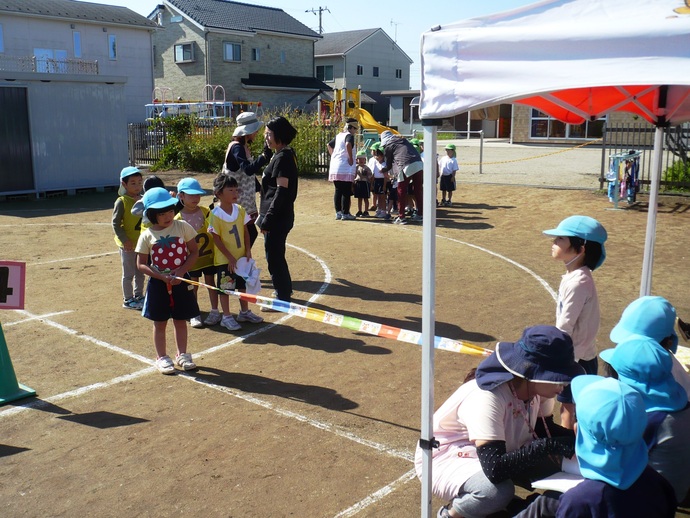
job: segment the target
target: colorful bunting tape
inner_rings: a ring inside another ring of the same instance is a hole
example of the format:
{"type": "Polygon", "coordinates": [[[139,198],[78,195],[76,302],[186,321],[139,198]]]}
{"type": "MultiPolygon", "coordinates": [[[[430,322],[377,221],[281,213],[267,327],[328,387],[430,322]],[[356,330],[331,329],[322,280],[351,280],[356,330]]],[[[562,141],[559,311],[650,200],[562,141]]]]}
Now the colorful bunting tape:
{"type": "MultiPolygon", "coordinates": [[[[267,297],[235,291],[224,290],[201,282],[179,277],[175,278],[187,283],[216,290],[227,295],[232,295],[249,302],[281,312],[339,327],[372,335],[418,345],[422,345],[422,333],[385,325],[352,317],[267,297]]],[[[437,349],[485,357],[491,355],[493,351],[471,343],[435,336],[433,346],[437,349]]]]}

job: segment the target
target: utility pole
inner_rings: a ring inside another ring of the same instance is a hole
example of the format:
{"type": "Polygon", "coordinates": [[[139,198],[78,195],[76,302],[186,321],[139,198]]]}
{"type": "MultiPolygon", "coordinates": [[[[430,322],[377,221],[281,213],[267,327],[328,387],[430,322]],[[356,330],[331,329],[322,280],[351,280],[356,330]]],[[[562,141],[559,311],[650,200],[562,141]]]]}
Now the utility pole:
{"type": "Polygon", "coordinates": [[[395,27],[394,36],[394,42],[397,43],[397,27],[400,23],[398,22],[394,22],[391,18],[390,25],[395,27]]]}
{"type": "Polygon", "coordinates": [[[330,10],[326,7],[320,7],[319,5],[318,9],[313,8],[308,10],[305,10],[305,12],[310,12],[316,15],[318,11],[319,21],[319,34],[323,34],[322,15],[323,12],[326,11],[330,13],[330,10]]]}

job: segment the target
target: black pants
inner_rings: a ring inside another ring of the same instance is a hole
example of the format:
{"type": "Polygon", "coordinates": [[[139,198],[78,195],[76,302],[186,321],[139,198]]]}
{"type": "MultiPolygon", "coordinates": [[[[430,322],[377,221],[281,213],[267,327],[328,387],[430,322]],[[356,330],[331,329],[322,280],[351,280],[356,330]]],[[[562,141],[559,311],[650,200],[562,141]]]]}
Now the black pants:
{"type": "Polygon", "coordinates": [[[291,300],[292,288],[292,281],[288,265],[285,257],[287,237],[294,224],[294,215],[279,221],[268,233],[264,234],[264,239],[266,258],[274,289],[277,293],[277,299],[288,302],[291,300]]]}
{"type": "Polygon", "coordinates": [[[336,212],[341,212],[344,214],[350,214],[351,198],[353,194],[352,188],[354,183],[343,181],[334,181],[335,192],[334,195],[334,204],[336,212]]]}

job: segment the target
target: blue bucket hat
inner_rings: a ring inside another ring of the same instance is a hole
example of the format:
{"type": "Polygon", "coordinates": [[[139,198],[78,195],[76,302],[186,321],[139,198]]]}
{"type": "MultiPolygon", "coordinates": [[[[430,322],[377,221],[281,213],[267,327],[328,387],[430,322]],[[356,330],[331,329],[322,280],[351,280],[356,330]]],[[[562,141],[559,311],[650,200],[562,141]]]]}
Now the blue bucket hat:
{"type": "Polygon", "coordinates": [[[172,197],[168,191],[163,188],[155,187],[147,191],[146,191],[142,199],[144,206],[144,210],[155,209],[161,209],[175,206],[177,204],[178,200],[172,197]]]}
{"type": "Polygon", "coordinates": [[[634,388],[641,394],[647,412],[661,411],[674,412],[682,409],[687,405],[688,399],[686,391],[674,378],[671,373],[673,364],[671,354],[657,342],[650,338],[639,337],[629,339],[620,343],[614,348],[606,349],[598,355],[616,370],[619,381],[634,388]]]}
{"type": "Polygon", "coordinates": [[[667,337],[672,336],[671,352],[675,353],[678,345],[678,336],[675,330],[676,310],[665,298],[658,296],[643,296],[634,301],[624,310],[620,320],[610,332],[610,340],[618,344],[634,335],[652,338],[659,343],[667,337]]]}
{"type": "Polygon", "coordinates": [[[555,229],[546,230],[542,232],[546,235],[568,237],[578,237],[587,241],[598,242],[601,246],[601,256],[595,267],[595,269],[601,266],[606,258],[606,254],[604,244],[607,239],[607,232],[603,226],[595,219],[587,216],[575,215],[562,220],[555,229]]]}
{"type": "Polygon", "coordinates": [[[594,375],[583,375],[574,379],[571,386],[576,407],[577,425],[577,432],[575,449],[581,472],[584,478],[602,481],[622,490],[628,489],[641,475],[648,463],[648,448],[643,438],[643,434],[647,425],[647,415],[642,397],[636,390],[613,378],[605,378],[594,375]]]}
{"type": "Polygon", "coordinates": [[[516,377],[539,383],[568,384],[576,376],[584,374],[584,370],[575,360],[572,340],[569,335],[553,326],[540,325],[524,329],[521,339],[516,342],[499,342],[494,353],[488,358],[481,362],[477,369],[476,377],[478,385],[485,390],[490,390],[516,377]]]}
{"type": "Polygon", "coordinates": [[[122,169],[120,175],[120,180],[123,181],[128,177],[135,174],[141,174],[140,170],[138,168],[131,166],[129,166],[122,169]]]}
{"type": "Polygon", "coordinates": [[[177,186],[178,193],[181,192],[191,195],[205,195],[206,193],[202,188],[198,181],[193,178],[185,178],[180,180],[177,186]]]}

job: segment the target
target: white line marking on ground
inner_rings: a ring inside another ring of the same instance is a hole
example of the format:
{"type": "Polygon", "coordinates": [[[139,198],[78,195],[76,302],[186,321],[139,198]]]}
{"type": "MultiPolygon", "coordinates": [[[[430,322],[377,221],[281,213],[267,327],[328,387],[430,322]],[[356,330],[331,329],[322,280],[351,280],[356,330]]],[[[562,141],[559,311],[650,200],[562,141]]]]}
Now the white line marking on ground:
{"type": "MultiPolygon", "coordinates": [[[[88,226],[112,226],[112,223],[98,222],[91,222],[73,223],[64,222],[60,223],[22,223],[21,227],[36,226],[44,227],[49,226],[77,226],[81,227],[88,226]]],[[[10,224],[0,224],[0,227],[15,227],[18,225],[10,224]]]]}
{"type": "Polygon", "coordinates": [[[199,379],[192,374],[184,374],[183,376],[186,380],[194,382],[216,390],[261,407],[271,410],[281,416],[299,421],[321,430],[325,431],[388,455],[412,462],[414,459],[414,454],[410,451],[403,451],[394,449],[377,442],[362,438],[350,432],[340,429],[333,424],[316,420],[304,415],[285,409],[279,407],[270,402],[246,393],[205,380],[199,379]]]}
{"type": "MultiPolygon", "coordinates": [[[[154,361],[148,358],[125,349],[108,343],[94,337],[90,336],[48,319],[42,318],[41,322],[78,338],[95,344],[115,352],[117,352],[129,357],[150,365],[153,365],[154,361]]],[[[17,312],[27,316],[30,318],[36,318],[38,317],[24,310],[18,310],[17,312]]]]}
{"type": "MultiPolygon", "coordinates": [[[[56,312],[40,315],[36,315],[17,321],[8,323],[3,325],[3,327],[9,327],[11,326],[44,319],[49,317],[56,316],[64,314],[72,313],[74,310],[66,310],[64,311],[56,312]]],[[[21,309],[16,312],[21,312],[21,309]]]]}
{"type": "Polygon", "coordinates": [[[414,469],[412,469],[393,482],[371,494],[359,502],[347,509],[337,514],[334,518],[348,518],[357,514],[369,506],[377,502],[415,478],[416,474],[414,469]]]}
{"type": "MultiPolygon", "coordinates": [[[[542,286],[552,297],[556,302],[557,298],[557,292],[552,289],[546,280],[545,280],[533,271],[521,264],[507,257],[483,247],[453,238],[436,234],[437,239],[442,239],[464,245],[486,253],[502,260],[503,260],[527,273],[539,282],[542,286]]],[[[410,232],[423,233],[423,231],[415,229],[411,229],[408,225],[404,230],[410,232]]]]}
{"type": "Polygon", "coordinates": [[[51,264],[68,261],[75,261],[85,259],[95,258],[102,257],[119,254],[119,250],[118,252],[109,252],[105,253],[88,255],[84,256],[67,258],[60,259],[33,263],[28,263],[27,266],[36,266],[40,265],[51,264]]]}

